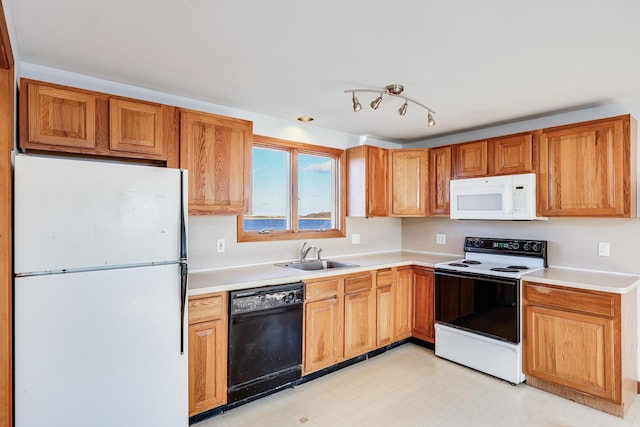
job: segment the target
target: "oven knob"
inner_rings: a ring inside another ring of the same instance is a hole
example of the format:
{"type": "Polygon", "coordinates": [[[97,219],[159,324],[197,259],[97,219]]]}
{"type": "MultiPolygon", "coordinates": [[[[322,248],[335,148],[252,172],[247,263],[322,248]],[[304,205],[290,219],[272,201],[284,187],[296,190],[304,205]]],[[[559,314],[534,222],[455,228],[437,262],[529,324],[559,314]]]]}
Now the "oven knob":
{"type": "Polygon", "coordinates": [[[541,248],[539,243],[534,243],[533,246],[533,251],[537,252],[540,251],[541,248]]]}
{"type": "Polygon", "coordinates": [[[515,242],[514,241],[511,245],[511,249],[514,250],[520,249],[519,248],[519,243],[515,242]]]}
{"type": "Polygon", "coordinates": [[[526,242],[523,247],[523,248],[525,251],[529,251],[530,249],[530,242],[526,242]]]}
{"type": "Polygon", "coordinates": [[[480,245],[480,240],[476,239],[473,244],[475,248],[476,247],[479,247],[480,245]]]}

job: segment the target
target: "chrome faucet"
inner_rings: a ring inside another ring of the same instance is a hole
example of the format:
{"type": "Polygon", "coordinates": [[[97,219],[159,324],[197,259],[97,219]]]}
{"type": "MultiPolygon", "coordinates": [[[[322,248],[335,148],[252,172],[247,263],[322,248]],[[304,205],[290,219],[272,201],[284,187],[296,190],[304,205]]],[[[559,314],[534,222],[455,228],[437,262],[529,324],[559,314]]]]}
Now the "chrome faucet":
{"type": "Polygon", "coordinates": [[[307,247],[307,242],[304,242],[304,243],[300,251],[300,262],[305,262],[307,256],[309,252],[309,251],[314,250],[318,261],[319,261],[321,260],[321,256],[322,248],[319,248],[314,245],[311,245],[307,247]]]}

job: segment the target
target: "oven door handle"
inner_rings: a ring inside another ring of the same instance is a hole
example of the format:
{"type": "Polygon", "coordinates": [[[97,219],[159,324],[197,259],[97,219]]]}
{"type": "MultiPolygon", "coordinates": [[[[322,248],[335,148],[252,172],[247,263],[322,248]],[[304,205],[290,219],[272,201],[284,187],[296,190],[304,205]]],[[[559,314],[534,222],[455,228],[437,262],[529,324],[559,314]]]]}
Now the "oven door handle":
{"type": "Polygon", "coordinates": [[[477,278],[489,280],[493,282],[512,286],[516,286],[520,279],[508,279],[497,276],[483,275],[471,273],[464,274],[464,273],[459,274],[448,272],[439,271],[435,271],[435,275],[438,276],[452,277],[466,279],[477,279],[477,278]]]}

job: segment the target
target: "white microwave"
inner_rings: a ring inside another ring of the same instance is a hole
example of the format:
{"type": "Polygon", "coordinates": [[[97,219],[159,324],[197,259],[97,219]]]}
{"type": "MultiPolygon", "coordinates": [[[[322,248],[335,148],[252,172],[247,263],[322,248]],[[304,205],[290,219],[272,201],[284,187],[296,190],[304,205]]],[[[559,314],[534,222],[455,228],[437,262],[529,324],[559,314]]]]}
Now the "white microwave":
{"type": "Polygon", "coordinates": [[[507,175],[454,180],[450,181],[450,218],[455,219],[511,220],[524,220],[547,219],[536,217],[536,175],[530,172],[529,174],[507,175]]]}

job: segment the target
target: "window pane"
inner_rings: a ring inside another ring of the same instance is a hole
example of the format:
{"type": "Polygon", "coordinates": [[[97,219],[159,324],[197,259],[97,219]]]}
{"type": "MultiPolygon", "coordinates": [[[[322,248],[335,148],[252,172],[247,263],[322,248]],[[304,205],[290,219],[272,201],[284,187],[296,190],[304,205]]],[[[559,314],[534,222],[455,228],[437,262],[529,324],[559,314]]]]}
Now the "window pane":
{"type": "Polygon", "coordinates": [[[244,230],[251,231],[266,229],[281,230],[291,229],[289,214],[289,191],[290,185],[288,175],[289,153],[285,151],[258,147],[253,147],[253,164],[252,215],[244,216],[244,230]]]}
{"type": "Polygon", "coordinates": [[[329,157],[316,155],[300,154],[298,158],[298,229],[303,230],[336,229],[334,203],[336,199],[334,191],[335,167],[335,160],[329,157]]]}

